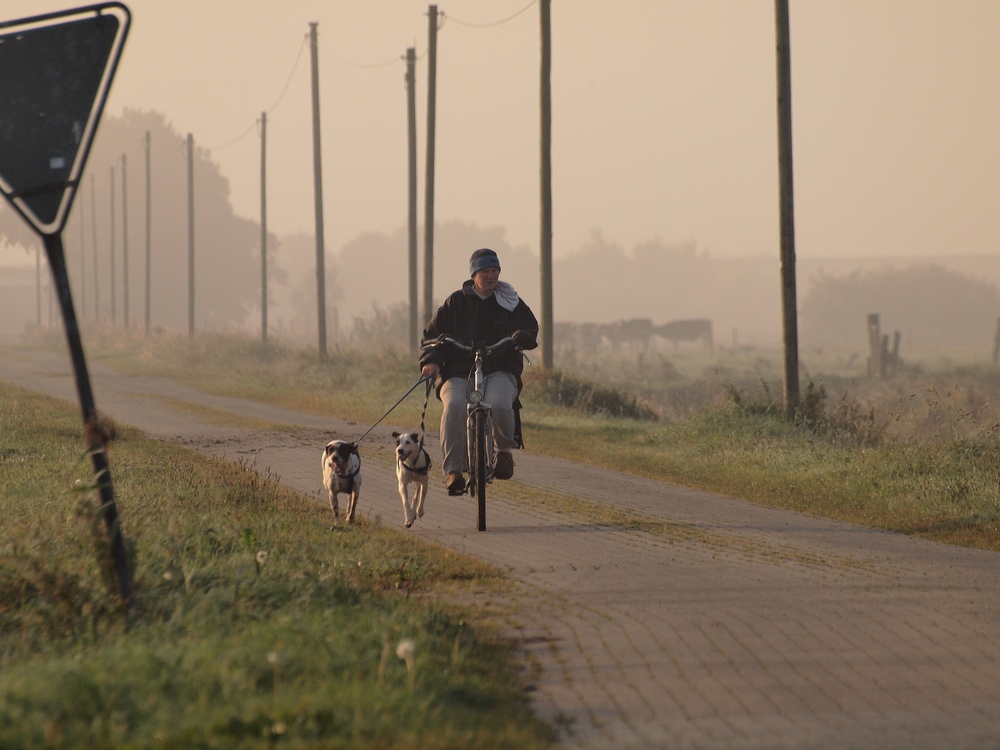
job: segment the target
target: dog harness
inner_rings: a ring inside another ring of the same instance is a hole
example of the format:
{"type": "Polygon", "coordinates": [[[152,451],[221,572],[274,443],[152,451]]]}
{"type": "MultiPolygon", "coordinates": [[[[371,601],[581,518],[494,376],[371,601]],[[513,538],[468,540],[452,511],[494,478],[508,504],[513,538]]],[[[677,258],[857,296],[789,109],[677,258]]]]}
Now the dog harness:
{"type": "Polygon", "coordinates": [[[407,465],[404,460],[400,459],[399,462],[403,467],[412,472],[419,475],[427,474],[431,466],[431,460],[428,453],[423,449],[421,447],[420,455],[427,457],[427,465],[421,468],[417,468],[407,465]]]}
{"type": "Polygon", "coordinates": [[[348,493],[353,492],[355,479],[360,473],[360,457],[358,457],[358,466],[354,471],[349,474],[343,474],[337,471],[337,476],[346,481],[346,485],[343,490],[343,491],[348,493]]]}

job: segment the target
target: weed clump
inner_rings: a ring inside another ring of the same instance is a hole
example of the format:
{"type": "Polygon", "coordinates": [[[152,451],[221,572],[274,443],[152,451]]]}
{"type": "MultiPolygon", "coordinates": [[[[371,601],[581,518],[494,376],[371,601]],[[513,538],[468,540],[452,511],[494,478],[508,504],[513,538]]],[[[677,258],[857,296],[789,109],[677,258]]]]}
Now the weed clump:
{"type": "MultiPolygon", "coordinates": [[[[791,420],[793,424],[803,427],[813,433],[847,445],[862,446],[881,446],[886,440],[888,419],[878,420],[872,407],[867,407],[845,392],[832,408],[827,408],[828,392],[823,384],[818,385],[810,379],[791,420]]],[[[767,380],[761,380],[761,396],[749,399],[735,384],[730,384],[727,389],[732,407],[739,413],[747,417],[763,416],[783,417],[785,413],[782,399],[774,396],[767,380]]]]}
{"type": "Polygon", "coordinates": [[[557,370],[551,370],[530,381],[528,387],[533,397],[549,405],[569,408],[588,414],[652,421],[658,420],[657,412],[634,396],[627,394],[615,387],[598,383],[557,370]]]}

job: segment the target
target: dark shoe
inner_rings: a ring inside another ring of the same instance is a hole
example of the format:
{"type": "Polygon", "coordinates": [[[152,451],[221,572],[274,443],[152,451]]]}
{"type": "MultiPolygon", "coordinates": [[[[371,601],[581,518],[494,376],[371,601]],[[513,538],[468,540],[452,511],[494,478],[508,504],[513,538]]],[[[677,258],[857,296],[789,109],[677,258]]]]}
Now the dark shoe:
{"type": "Polygon", "coordinates": [[[496,464],[494,472],[494,478],[501,480],[506,480],[512,478],[514,471],[514,464],[511,452],[504,452],[502,451],[497,453],[496,460],[496,464]]]}
{"type": "Polygon", "coordinates": [[[445,485],[449,495],[453,495],[455,496],[463,494],[465,489],[466,484],[463,474],[458,472],[449,472],[445,480],[445,485]]]}

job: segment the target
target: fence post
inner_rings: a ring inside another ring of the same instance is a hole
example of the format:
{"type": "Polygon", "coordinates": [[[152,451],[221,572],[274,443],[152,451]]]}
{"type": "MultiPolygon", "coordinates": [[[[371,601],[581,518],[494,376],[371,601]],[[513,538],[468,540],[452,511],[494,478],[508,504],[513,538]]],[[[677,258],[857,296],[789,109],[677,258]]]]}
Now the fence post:
{"type": "Polygon", "coordinates": [[[881,338],[879,322],[879,316],[876,312],[868,315],[867,320],[867,328],[869,344],[868,373],[870,377],[878,377],[881,371],[881,338]]]}

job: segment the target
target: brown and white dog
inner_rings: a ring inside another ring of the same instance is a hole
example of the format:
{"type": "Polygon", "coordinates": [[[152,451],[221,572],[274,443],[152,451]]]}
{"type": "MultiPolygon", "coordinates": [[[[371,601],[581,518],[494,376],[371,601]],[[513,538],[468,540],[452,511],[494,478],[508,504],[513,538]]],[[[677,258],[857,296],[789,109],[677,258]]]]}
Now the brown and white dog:
{"type": "Polygon", "coordinates": [[[402,501],[405,527],[410,529],[415,519],[424,516],[424,503],[427,491],[429,470],[432,464],[428,452],[422,447],[417,433],[406,433],[392,432],[393,436],[396,440],[396,472],[399,493],[402,501]],[[416,485],[411,497],[410,484],[416,485]]]}
{"type": "Polygon", "coordinates": [[[330,506],[334,516],[334,525],[338,524],[338,494],[343,493],[349,496],[345,517],[347,523],[353,523],[362,480],[360,472],[361,466],[357,443],[340,440],[332,440],[325,447],[322,457],[323,483],[329,493],[330,506]]]}

